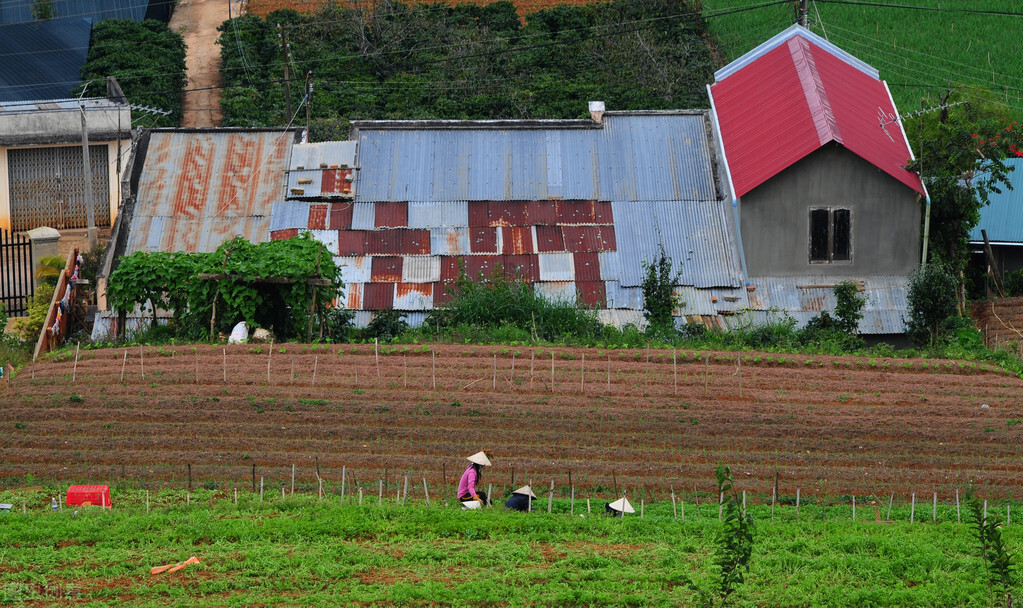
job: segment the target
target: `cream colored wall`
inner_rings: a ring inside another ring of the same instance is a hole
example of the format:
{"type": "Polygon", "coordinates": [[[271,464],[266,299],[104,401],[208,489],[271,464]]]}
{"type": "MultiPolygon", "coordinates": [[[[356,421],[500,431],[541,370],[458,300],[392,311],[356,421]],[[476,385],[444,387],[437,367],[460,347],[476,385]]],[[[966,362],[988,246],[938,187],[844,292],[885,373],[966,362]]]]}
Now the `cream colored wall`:
{"type": "MultiPolygon", "coordinates": [[[[108,142],[90,142],[90,146],[107,144],[109,164],[108,169],[110,221],[111,227],[115,221],[120,202],[120,187],[121,181],[117,171],[118,165],[118,142],[113,140],[108,142]]],[[[12,148],[6,148],[0,147],[0,229],[11,230],[11,205],[9,189],[7,150],[12,148]]],[[[122,173],[131,150],[131,140],[123,140],[120,142],[121,162],[122,173]]],[[[64,146],[44,146],[47,147],[81,147],[81,143],[64,146]]]]}

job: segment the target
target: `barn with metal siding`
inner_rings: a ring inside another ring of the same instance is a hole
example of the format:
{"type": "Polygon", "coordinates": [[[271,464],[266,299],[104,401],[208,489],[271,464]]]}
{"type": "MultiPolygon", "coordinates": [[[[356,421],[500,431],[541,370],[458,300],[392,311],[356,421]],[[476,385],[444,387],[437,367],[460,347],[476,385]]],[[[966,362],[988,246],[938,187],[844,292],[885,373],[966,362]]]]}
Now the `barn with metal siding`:
{"type": "MultiPolygon", "coordinates": [[[[722,199],[706,111],[670,112],[606,112],[597,120],[541,121],[366,121],[353,123],[354,159],[351,148],[335,148],[333,157],[322,144],[296,144],[292,157],[287,198],[309,200],[307,228],[329,246],[341,265],[349,293],[345,301],[352,309],[367,311],[392,308],[408,311],[424,311],[442,303],[461,270],[474,277],[498,271],[528,280],[548,298],[576,300],[604,309],[642,311],[642,263],[656,254],[658,243],[682,266],[682,293],[694,301],[678,313],[690,316],[730,313],[745,296],[741,266],[722,199]],[[300,165],[349,167],[353,173],[353,203],[330,201],[311,184],[292,183],[300,165]],[[731,295],[729,303],[710,294],[711,288],[731,295]]],[[[273,239],[290,236],[304,217],[297,199],[276,204],[270,222],[273,239]]],[[[642,322],[642,315],[609,315],[607,321],[642,322]]]]}

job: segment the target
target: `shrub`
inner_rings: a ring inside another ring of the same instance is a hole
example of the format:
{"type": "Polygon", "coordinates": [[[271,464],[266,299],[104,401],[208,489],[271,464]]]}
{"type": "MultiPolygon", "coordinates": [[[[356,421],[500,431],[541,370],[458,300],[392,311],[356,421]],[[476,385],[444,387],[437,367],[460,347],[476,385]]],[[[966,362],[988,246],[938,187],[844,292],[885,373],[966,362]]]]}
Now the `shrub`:
{"type": "Polygon", "coordinates": [[[35,294],[30,298],[27,316],[19,318],[14,321],[14,329],[24,341],[35,341],[43,327],[49,310],[49,306],[54,294],[55,286],[42,282],[36,289],[35,294]]]}
{"type": "Polygon", "coordinates": [[[905,320],[909,336],[918,344],[928,343],[933,346],[942,334],[942,323],[948,318],[956,314],[957,308],[956,290],[958,283],[954,274],[948,266],[942,263],[932,263],[918,269],[911,278],[907,296],[910,318],[905,320]]]}
{"type": "Polygon", "coordinates": [[[1023,296],[1023,269],[1009,272],[1004,275],[1004,287],[1007,296],[1014,297],[1023,296]]]}
{"type": "Polygon", "coordinates": [[[973,492],[972,487],[966,494],[969,524],[978,543],[976,547],[984,564],[988,588],[991,595],[990,606],[1013,606],[1012,590],[1015,585],[1015,571],[1012,554],[1007,551],[1001,536],[1001,523],[996,515],[984,513],[982,502],[973,492]]]}
{"type": "Polygon", "coordinates": [[[377,311],[371,321],[362,333],[363,338],[376,338],[380,340],[389,340],[406,331],[409,327],[407,321],[405,320],[406,314],[400,311],[391,309],[377,311]]]}
{"type": "Polygon", "coordinates": [[[659,339],[669,339],[674,332],[674,310],[684,305],[675,294],[675,286],[680,281],[681,269],[674,271],[673,263],[661,244],[653,262],[643,261],[644,277],[641,285],[644,298],[644,316],[648,323],[648,334],[659,339]]]}
{"type": "Polygon", "coordinates": [[[839,330],[849,334],[857,334],[859,321],[863,318],[862,310],[866,303],[865,298],[859,295],[859,286],[855,283],[847,281],[836,285],[833,290],[836,300],[835,316],[837,317],[836,326],[839,330]]]}

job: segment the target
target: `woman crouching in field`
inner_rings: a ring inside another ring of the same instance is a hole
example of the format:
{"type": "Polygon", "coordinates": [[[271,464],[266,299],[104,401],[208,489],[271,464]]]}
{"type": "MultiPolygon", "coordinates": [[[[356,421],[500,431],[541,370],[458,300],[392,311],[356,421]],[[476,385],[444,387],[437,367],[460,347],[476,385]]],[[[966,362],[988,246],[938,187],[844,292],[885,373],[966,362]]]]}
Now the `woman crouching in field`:
{"type": "Polygon", "coordinates": [[[466,508],[478,508],[487,502],[488,498],[485,492],[478,491],[477,486],[480,482],[483,467],[492,465],[484,450],[466,458],[471,462],[460,479],[457,492],[458,499],[466,508]]]}

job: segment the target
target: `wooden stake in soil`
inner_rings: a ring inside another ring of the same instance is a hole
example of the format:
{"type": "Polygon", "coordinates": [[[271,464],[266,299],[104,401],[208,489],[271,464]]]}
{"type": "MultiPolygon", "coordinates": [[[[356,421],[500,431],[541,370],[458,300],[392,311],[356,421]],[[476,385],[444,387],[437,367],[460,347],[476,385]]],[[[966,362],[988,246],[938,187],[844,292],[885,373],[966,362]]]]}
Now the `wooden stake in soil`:
{"type": "Polygon", "coordinates": [[[584,393],[585,389],[585,354],[583,354],[581,358],[581,389],[584,393]]]}
{"type": "Polygon", "coordinates": [[[772,487],[771,515],[773,522],[774,520],[775,513],[776,497],[777,489],[772,487]]]}
{"type": "Polygon", "coordinates": [[[343,465],[342,474],[342,480],[341,488],[340,501],[343,506],[344,503],[345,494],[346,486],[346,465],[343,465]]]}
{"type": "Polygon", "coordinates": [[[238,503],[238,497],[237,499],[238,494],[237,492],[237,488],[234,488],[234,504],[237,505],[238,503]]]}
{"type": "Polygon", "coordinates": [[[432,369],[433,389],[436,390],[436,352],[431,350],[432,356],[432,369]]]}
{"type": "Polygon", "coordinates": [[[143,346],[140,345],[140,359],[141,377],[143,381],[145,380],[144,363],[144,353],[143,346]]]}
{"type": "Polygon", "coordinates": [[[363,491],[361,487],[359,487],[358,492],[358,505],[362,507],[363,495],[363,491]]]}
{"type": "Polygon", "coordinates": [[[957,487],[955,491],[956,501],[957,524],[961,524],[961,516],[960,507],[959,492],[957,487]]]}
{"type": "Polygon", "coordinates": [[[71,382],[76,383],[77,366],[79,357],[80,343],[79,341],[76,347],[76,351],[73,372],[73,378],[71,382]]]}
{"type": "Polygon", "coordinates": [[[282,495],[282,500],[286,499],[286,490],[284,486],[281,487],[282,495]]]}
{"type": "Polygon", "coordinates": [[[574,486],[571,486],[570,510],[570,516],[574,516],[574,497],[575,493],[574,486]]]}
{"type": "Polygon", "coordinates": [[[742,506],[742,514],[744,518],[746,514],[746,491],[744,488],[742,496],[743,497],[742,506]]]}
{"type": "Polygon", "coordinates": [[[915,507],[915,493],[911,493],[911,505],[910,524],[914,523],[915,507]]]}
{"type": "Polygon", "coordinates": [[[588,497],[587,500],[587,512],[588,514],[591,513],[590,503],[590,499],[588,497]]]}
{"type": "Polygon", "coordinates": [[[676,499],[674,491],[672,485],[671,490],[671,497],[673,512],[674,519],[678,519],[678,513],[676,503],[676,499]]]}
{"type": "Polygon", "coordinates": [[[122,368],[120,380],[123,384],[124,378],[125,369],[127,353],[127,349],[125,349],[124,354],[124,356],[122,362],[122,368]]]}
{"type": "Polygon", "coordinates": [[[320,477],[318,473],[317,475],[318,483],[318,500],[322,501],[323,497],[323,482],[322,477],[320,477]]]}
{"type": "Polygon", "coordinates": [[[260,494],[260,503],[261,505],[263,501],[264,489],[264,479],[261,475],[260,480],[260,484],[259,488],[260,494]]]}
{"type": "Polygon", "coordinates": [[[609,393],[611,389],[611,359],[610,354],[608,357],[607,367],[606,388],[609,393]]]}
{"type": "Polygon", "coordinates": [[[551,352],[551,391],[554,392],[555,388],[554,380],[555,362],[555,354],[553,350],[551,352]]]}
{"type": "Polygon", "coordinates": [[[552,512],[553,491],[554,487],[554,481],[552,478],[549,491],[548,508],[548,513],[552,512]]]}
{"type": "Polygon", "coordinates": [[[295,483],[295,479],[296,465],[294,464],[292,465],[291,478],[291,493],[292,497],[294,495],[295,483]]]}
{"type": "MultiPolygon", "coordinates": [[[[186,492],[186,506],[190,505],[190,492],[186,492]]],[[[103,502],[105,503],[105,495],[103,498],[103,502]]]]}
{"type": "Polygon", "coordinates": [[[488,507],[492,507],[492,483],[490,483],[489,485],[488,483],[487,501],[487,505],[488,507]]]}
{"type": "Polygon", "coordinates": [[[187,489],[189,492],[192,488],[192,487],[191,463],[187,464],[187,489]]]}
{"type": "Polygon", "coordinates": [[[316,377],[318,365],[318,355],[314,357],[314,368],[311,383],[314,387],[316,383],[316,377]]]}
{"type": "Polygon", "coordinates": [[[856,498],[854,494],[852,497],[852,521],[856,521],[856,498]]]}
{"type": "Polygon", "coordinates": [[[987,519],[988,505],[988,501],[985,499],[983,507],[983,520],[986,521],[987,519]]]}
{"type": "Polygon", "coordinates": [[[148,489],[146,491],[146,510],[147,516],[150,512],[150,493],[148,489]]]}
{"type": "Polygon", "coordinates": [[[407,499],[408,485],[408,476],[406,473],[404,480],[404,489],[402,495],[401,501],[401,505],[404,507],[406,503],[407,499]]]}
{"type": "Polygon", "coordinates": [[[797,520],[799,519],[800,499],[800,492],[801,494],[800,488],[797,488],[796,507],[796,514],[797,520]]]}
{"type": "Polygon", "coordinates": [[[382,506],[383,486],[383,480],[381,479],[378,483],[378,506],[382,506]]]}
{"type": "Polygon", "coordinates": [[[937,506],[937,494],[935,491],[933,494],[933,500],[932,519],[932,523],[936,522],[937,506]]]}
{"type": "Polygon", "coordinates": [[[427,482],[425,477],[423,477],[424,495],[425,495],[426,505],[428,508],[430,505],[430,501],[428,489],[427,482]]]}
{"type": "Polygon", "coordinates": [[[720,522],[723,518],[723,511],[724,497],[724,493],[722,492],[723,493],[719,493],[719,520],[720,522]]]}
{"type": "Polygon", "coordinates": [[[891,521],[891,513],[894,495],[894,493],[891,493],[887,512],[886,517],[886,521],[891,521]]]}

